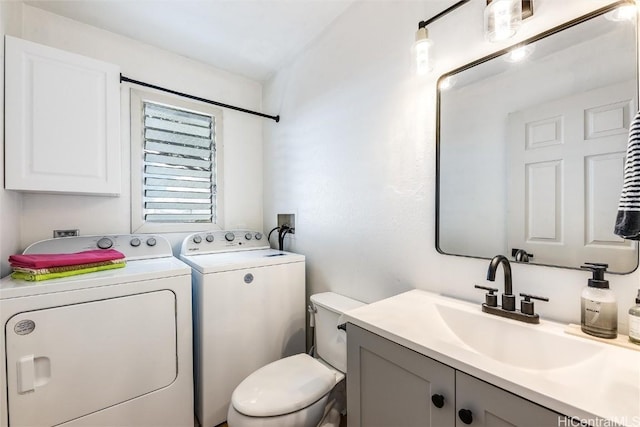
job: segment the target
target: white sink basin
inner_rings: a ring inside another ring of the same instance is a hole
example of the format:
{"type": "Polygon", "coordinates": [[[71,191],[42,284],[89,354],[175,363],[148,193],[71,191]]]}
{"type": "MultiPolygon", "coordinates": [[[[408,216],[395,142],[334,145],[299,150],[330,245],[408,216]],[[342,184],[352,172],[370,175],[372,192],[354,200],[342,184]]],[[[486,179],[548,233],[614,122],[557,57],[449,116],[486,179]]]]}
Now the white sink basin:
{"type": "Polygon", "coordinates": [[[575,336],[565,333],[566,326],[543,318],[537,326],[481,312],[481,303],[471,303],[420,290],[412,290],[347,312],[344,316],[346,321],[435,360],[560,413],[585,420],[616,420],[606,425],[621,425],[629,427],[639,427],[638,418],[640,411],[640,352],[575,336]]]}
{"type": "Polygon", "coordinates": [[[587,340],[579,339],[555,330],[538,326],[505,319],[481,312],[479,308],[475,311],[470,311],[467,306],[444,305],[436,303],[437,311],[446,325],[460,341],[475,351],[500,362],[522,368],[538,370],[546,370],[572,366],[591,358],[603,351],[603,347],[587,340]]]}

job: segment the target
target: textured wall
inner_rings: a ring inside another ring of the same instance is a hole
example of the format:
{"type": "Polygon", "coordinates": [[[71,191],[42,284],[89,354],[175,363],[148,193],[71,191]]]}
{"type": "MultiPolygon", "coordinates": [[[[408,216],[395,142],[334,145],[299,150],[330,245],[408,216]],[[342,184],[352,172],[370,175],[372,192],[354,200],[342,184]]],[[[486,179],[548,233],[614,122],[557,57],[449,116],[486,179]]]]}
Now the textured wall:
{"type": "MultiPolygon", "coordinates": [[[[561,1],[536,0],[536,14],[528,21],[515,39],[503,44],[491,44],[484,41],[482,33],[482,1],[472,1],[429,27],[430,36],[436,41],[435,54],[438,62],[432,75],[420,80],[412,74],[410,49],[418,22],[442,10],[451,3],[396,1],[357,2],[299,57],[274,77],[264,89],[265,108],[282,114],[282,123],[265,125],[265,196],[264,221],[266,230],[274,225],[277,212],[297,211],[296,238],[288,243],[288,248],[308,256],[308,293],[331,290],[369,302],[413,288],[419,288],[480,302],[484,296],[472,286],[484,283],[488,261],[441,255],[435,249],[435,98],[437,77],[448,71],[597,8],[608,2],[572,0],[561,1]]],[[[527,265],[513,265],[514,290],[549,296],[550,302],[535,305],[542,316],[568,322],[579,322],[580,293],[588,277],[587,272],[527,265]]],[[[622,276],[610,276],[611,284],[619,299],[621,313],[632,304],[638,284],[638,272],[622,276]]],[[[622,331],[626,329],[626,316],[620,315],[622,331]]]]}

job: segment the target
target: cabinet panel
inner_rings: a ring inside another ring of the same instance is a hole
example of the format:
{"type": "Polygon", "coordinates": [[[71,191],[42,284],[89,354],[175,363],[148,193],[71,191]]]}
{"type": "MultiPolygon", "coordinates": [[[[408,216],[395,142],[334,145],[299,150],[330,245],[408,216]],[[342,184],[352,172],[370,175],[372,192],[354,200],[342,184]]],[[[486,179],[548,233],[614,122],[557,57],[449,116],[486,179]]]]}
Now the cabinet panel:
{"type": "Polygon", "coordinates": [[[455,425],[454,414],[454,369],[355,326],[347,324],[348,348],[347,360],[348,368],[347,382],[348,404],[348,426],[384,427],[391,426],[401,427],[420,426],[451,426],[455,425]],[[432,395],[442,395],[443,405],[440,409],[431,401],[432,395]]]}
{"type": "Polygon", "coordinates": [[[119,68],[115,65],[16,38],[6,36],[5,81],[6,94],[5,187],[12,190],[116,195],[120,193],[121,178],[120,157],[120,109],[119,68]]]}
{"type": "MultiPolygon", "coordinates": [[[[480,380],[456,370],[456,413],[462,409],[470,410],[473,418],[472,425],[476,427],[508,427],[512,426],[523,427],[556,427],[560,425],[572,425],[569,421],[558,421],[566,417],[555,412],[480,380]]],[[[467,425],[457,416],[456,427],[462,427],[467,425]]]]}

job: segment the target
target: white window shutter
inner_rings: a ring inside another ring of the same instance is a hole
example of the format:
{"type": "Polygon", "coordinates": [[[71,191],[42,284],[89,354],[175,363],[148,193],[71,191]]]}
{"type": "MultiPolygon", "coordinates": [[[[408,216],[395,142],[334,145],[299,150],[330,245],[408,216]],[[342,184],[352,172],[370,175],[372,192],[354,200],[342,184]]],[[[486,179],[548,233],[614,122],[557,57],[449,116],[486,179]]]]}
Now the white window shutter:
{"type": "Polygon", "coordinates": [[[147,101],[143,105],[144,152],[143,165],[143,213],[145,222],[164,223],[215,223],[216,188],[215,181],[215,119],[216,118],[147,101]]]}

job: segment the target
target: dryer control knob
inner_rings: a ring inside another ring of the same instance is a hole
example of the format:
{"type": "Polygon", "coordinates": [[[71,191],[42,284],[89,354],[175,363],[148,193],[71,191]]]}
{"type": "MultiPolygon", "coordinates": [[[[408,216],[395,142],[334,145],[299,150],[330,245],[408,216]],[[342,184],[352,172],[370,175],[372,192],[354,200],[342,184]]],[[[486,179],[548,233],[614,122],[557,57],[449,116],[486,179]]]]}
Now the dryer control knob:
{"type": "Polygon", "coordinates": [[[197,235],[193,237],[192,241],[197,244],[201,243],[202,241],[202,240],[201,236],[197,235]]]}
{"type": "Polygon", "coordinates": [[[101,249],[108,249],[112,247],[113,246],[113,242],[111,239],[104,237],[100,239],[99,239],[97,243],[97,247],[101,249]]]}
{"type": "Polygon", "coordinates": [[[263,236],[262,233],[256,233],[255,235],[255,239],[257,240],[261,240],[263,236]]]}
{"type": "Polygon", "coordinates": [[[246,233],[245,235],[245,239],[247,240],[251,240],[253,236],[252,235],[251,233],[246,233]]]}
{"type": "Polygon", "coordinates": [[[214,241],[214,236],[210,234],[206,236],[206,241],[210,243],[214,241]]]}
{"type": "Polygon", "coordinates": [[[157,243],[155,238],[152,237],[147,239],[146,244],[151,247],[156,245],[156,243],[157,243]]]}
{"type": "Polygon", "coordinates": [[[130,245],[133,247],[137,247],[140,246],[141,242],[139,238],[134,238],[130,241],[130,245]]]}
{"type": "Polygon", "coordinates": [[[230,242],[234,240],[235,238],[235,237],[234,233],[230,232],[227,232],[225,235],[225,239],[230,242]]]}

